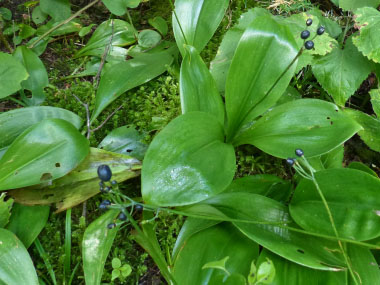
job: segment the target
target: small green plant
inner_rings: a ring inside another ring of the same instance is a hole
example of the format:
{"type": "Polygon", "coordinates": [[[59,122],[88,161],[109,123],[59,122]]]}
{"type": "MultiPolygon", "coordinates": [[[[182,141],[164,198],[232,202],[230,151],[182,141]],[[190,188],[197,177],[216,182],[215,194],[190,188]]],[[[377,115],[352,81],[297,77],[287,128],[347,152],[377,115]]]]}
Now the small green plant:
{"type": "Polygon", "coordinates": [[[112,272],[112,276],[111,281],[118,279],[123,282],[127,277],[131,274],[132,270],[131,266],[128,264],[123,264],[123,266],[119,258],[113,258],[112,261],[112,268],[113,268],[112,272]]]}

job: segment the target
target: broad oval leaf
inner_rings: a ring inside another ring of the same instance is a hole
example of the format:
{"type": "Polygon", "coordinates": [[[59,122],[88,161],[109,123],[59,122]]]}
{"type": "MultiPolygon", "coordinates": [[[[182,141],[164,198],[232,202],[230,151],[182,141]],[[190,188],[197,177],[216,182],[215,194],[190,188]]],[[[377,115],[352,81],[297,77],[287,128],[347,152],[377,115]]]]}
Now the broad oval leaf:
{"type": "MultiPolygon", "coordinates": [[[[254,242],[246,237],[230,223],[221,223],[198,232],[188,237],[182,229],[180,234],[189,238],[177,241],[177,247],[180,249],[174,261],[173,274],[176,281],[180,284],[219,284],[214,282],[220,277],[228,276],[221,270],[210,268],[201,269],[205,264],[219,260],[228,257],[225,268],[231,274],[237,273],[248,277],[251,262],[258,257],[258,245],[254,242]]],[[[190,228],[187,225],[184,229],[190,228]]]]}
{"type": "Polygon", "coordinates": [[[267,113],[253,124],[250,129],[240,135],[236,143],[237,145],[246,144],[251,144],[272,155],[282,158],[293,157],[295,149],[302,149],[307,157],[311,157],[327,153],[346,141],[356,133],[362,129],[362,127],[343,113],[336,105],[321,100],[313,99],[300,99],[276,107],[267,113]]]}
{"type": "Polygon", "coordinates": [[[182,55],[184,55],[184,50],[183,45],[186,44],[193,46],[200,52],[201,52],[215,32],[221,21],[228,6],[229,0],[175,0],[175,6],[176,16],[173,12],[172,19],[172,24],[175,38],[179,49],[182,55]],[[177,17],[180,22],[180,27],[177,21],[177,17]],[[186,41],[183,37],[182,31],[186,39],[186,41]]]}
{"type": "Polygon", "coordinates": [[[73,207],[85,201],[91,197],[99,193],[99,179],[97,173],[98,165],[107,164],[110,166],[112,173],[112,179],[120,183],[126,180],[140,175],[141,164],[139,161],[129,156],[110,152],[94,148],[91,148],[89,154],[80,165],[62,178],[52,181],[52,185],[38,185],[30,187],[17,189],[8,192],[17,202],[26,205],[47,205],[55,203],[57,208],[56,212],[60,212],[73,207]]]}
{"type": "Polygon", "coordinates": [[[0,66],[0,82],[6,82],[6,84],[0,84],[0,99],[8,96],[21,89],[21,82],[27,79],[29,75],[23,65],[9,54],[0,52],[0,62],[2,63],[0,66]]]}
{"type": "Polygon", "coordinates": [[[14,203],[12,210],[12,214],[9,223],[6,228],[14,233],[23,243],[27,249],[34,241],[43,229],[45,226],[48,220],[50,210],[50,206],[25,206],[18,203],[14,203]]]}
{"type": "Polygon", "coordinates": [[[18,136],[29,127],[47,118],[56,118],[65,120],[71,123],[78,129],[81,127],[82,123],[80,117],[70,111],[63,109],[54,107],[44,106],[31,107],[15,109],[10,111],[6,112],[0,114],[0,137],[2,138],[0,141],[0,152],[8,147],[14,140],[18,136]]]}
{"type": "Polygon", "coordinates": [[[363,81],[367,78],[372,69],[372,65],[367,58],[362,55],[352,43],[352,37],[347,39],[347,40],[343,51],[337,44],[329,55],[317,58],[313,61],[312,68],[313,73],[322,86],[333,98],[335,103],[340,106],[344,106],[346,101],[351,97],[360,86],[363,81]]]}
{"type": "MultiPolygon", "coordinates": [[[[343,257],[339,252],[339,247],[337,242],[315,237],[287,229],[286,227],[296,227],[285,205],[269,198],[260,195],[247,193],[222,193],[201,203],[203,204],[210,205],[230,219],[233,219],[233,224],[248,237],[259,244],[273,252],[289,260],[308,267],[323,270],[329,270],[334,271],[341,270],[345,265],[343,257]]],[[[221,215],[213,217],[221,219],[221,215]]]]}
{"type": "Polygon", "coordinates": [[[161,35],[157,32],[153,30],[147,29],[142,31],[141,31],[138,36],[138,43],[141,47],[146,48],[152,48],[156,46],[160,43],[161,39],[161,35]]]}
{"type": "MultiPolygon", "coordinates": [[[[360,31],[358,35],[354,36],[353,41],[360,51],[371,60],[377,63],[380,63],[380,39],[378,36],[378,28],[380,25],[380,12],[374,8],[364,7],[356,10],[354,19],[356,23],[355,25],[360,31]]],[[[376,0],[379,5],[380,1],[376,0]]]]}
{"type": "Polygon", "coordinates": [[[70,1],[68,0],[40,0],[40,7],[43,12],[51,16],[55,22],[65,20],[70,17],[71,12],[70,5],[70,1]]]}
{"type": "Polygon", "coordinates": [[[23,187],[47,182],[61,177],[65,175],[79,164],[87,155],[89,151],[89,143],[87,139],[78,132],[72,124],[60,119],[46,119],[25,130],[11,145],[0,160],[0,190],[4,190],[23,187]]]}
{"type": "Polygon", "coordinates": [[[47,71],[43,63],[35,53],[25,46],[19,46],[14,52],[13,56],[23,64],[30,76],[27,80],[21,83],[22,88],[32,91],[32,99],[27,98],[27,103],[30,105],[38,105],[42,103],[45,99],[44,88],[49,84],[47,71]]]}
{"type": "MultiPolygon", "coordinates": [[[[356,245],[351,244],[347,246],[347,251],[349,258],[350,258],[357,282],[355,283],[364,284],[380,284],[380,271],[379,266],[376,260],[371,252],[368,248],[364,248],[356,245]]],[[[349,284],[355,284],[351,276],[349,284]]]]}
{"type": "Polygon", "coordinates": [[[288,28],[279,24],[269,16],[262,16],[255,19],[248,27],[241,38],[230,67],[228,74],[226,85],[226,108],[228,121],[227,136],[227,141],[233,141],[236,136],[245,126],[258,116],[265,112],[270,107],[274,105],[284,92],[287,87],[296,67],[296,62],[295,58],[298,52],[296,43],[288,28]]]}
{"type": "MultiPolygon", "coordinates": [[[[325,197],[331,212],[340,237],[362,241],[372,239],[380,236],[380,180],[362,171],[342,168],[343,169],[331,169],[315,173],[315,176],[321,190],[325,197]]],[[[294,220],[302,227],[306,230],[330,235],[334,234],[326,209],[312,181],[308,180],[302,180],[295,191],[290,207],[290,212],[294,220]]]]}
{"type": "Polygon", "coordinates": [[[100,81],[96,96],[95,108],[91,117],[91,121],[95,120],[98,116],[106,107],[123,93],[135,87],[147,82],[163,73],[166,69],[168,65],[172,64],[173,59],[172,55],[167,51],[154,54],[143,56],[119,63],[114,65],[103,74],[100,81]]]}
{"type": "Polygon", "coordinates": [[[149,24],[153,27],[158,31],[159,31],[161,35],[165,36],[167,34],[168,30],[168,25],[166,21],[166,20],[159,16],[152,18],[148,20],[149,24]]]}
{"type": "Polygon", "coordinates": [[[96,285],[100,285],[106,259],[112,246],[113,242],[118,231],[119,227],[116,227],[108,230],[107,225],[115,220],[119,212],[118,210],[109,210],[93,222],[86,228],[83,237],[82,246],[83,268],[86,284],[96,285]]]}
{"type": "Polygon", "coordinates": [[[128,6],[128,0],[102,0],[102,1],[109,11],[113,14],[119,16],[123,16],[126,12],[126,10],[128,6]]]}
{"type": "Polygon", "coordinates": [[[379,6],[380,4],[380,0],[359,0],[361,1],[355,0],[336,0],[339,1],[339,7],[343,9],[343,10],[352,11],[353,11],[359,8],[366,7],[366,8],[370,7],[375,8],[379,6]]]}
{"type": "Polygon", "coordinates": [[[224,125],[224,105],[221,97],[217,89],[215,82],[208,69],[196,49],[191,46],[185,46],[185,55],[182,62],[180,73],[180,90],[182,113],[187,113],[193,111],[204,111],[202,112],[213,114],[222,125],[224,125]]]}
{"type": "Polygon", "coordinates": [[[190,112],[179,117],[171,122],[156,136],[148,149],[143,163],[142,174],[142,195],[145,203],[163,206],[175,206],[195,203],[221,192],[231,183],[235,170],[235,154],[232,145],[224,143],[224,128],[212,115],[201,112],[190,112]]]}
{"type": "Polygon", "coordinates": [[[22,243],[12,232],[5,229],[0,229],[0,284],[20,284],[37,285],[39,284],[36,272],[32,261],[26,249],[22,243]]]}

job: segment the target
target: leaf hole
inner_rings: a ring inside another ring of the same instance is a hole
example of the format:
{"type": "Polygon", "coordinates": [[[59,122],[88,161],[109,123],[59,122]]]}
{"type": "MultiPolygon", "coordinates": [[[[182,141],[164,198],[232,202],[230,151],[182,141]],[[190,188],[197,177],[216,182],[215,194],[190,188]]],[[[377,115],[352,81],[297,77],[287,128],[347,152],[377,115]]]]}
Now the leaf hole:
{"type": "Polygon", "coordinates": [[[333,125],[333,121],[332,122],[331,120],[330,125],[333,125]]]}
{"type": "Polygon", "coordinates": [[[132,153],[132,149],[127,149],[126,152],[130,153],[131,151],[132,153]]]}
{"type": "Polygon", "coordinates": [[[301,249],[297,249],[297,253],[298,252],[302,254],[306,253],[301,249]]]}
{"type": "Polygon", "coordinates": [[[327,117],[327,120],[330,120],[330,117],[327,117]]]}
{"type": "Polygon", "coordinates": [[[52,178],[52,177],[51,173],[43,173],[41,176],[40,181],[44,181],[51,180],[52,178]]]}
{"type": "Polygon", "coordinates": [[[17,171],[13,174],[16,175],[20,172],[17,171]]]}
{"type": "Polygon", "coordinates": [[[58,161],[56,164],[55,162],[55,167],[60,167],[60,163],[58,161]]]}
{"type": "Polygon", "coordinates": [[[44,194],[42,198],[44,199],[48,199],[53,196],[55,195],[51,193],[48,194],[44,194]]]}

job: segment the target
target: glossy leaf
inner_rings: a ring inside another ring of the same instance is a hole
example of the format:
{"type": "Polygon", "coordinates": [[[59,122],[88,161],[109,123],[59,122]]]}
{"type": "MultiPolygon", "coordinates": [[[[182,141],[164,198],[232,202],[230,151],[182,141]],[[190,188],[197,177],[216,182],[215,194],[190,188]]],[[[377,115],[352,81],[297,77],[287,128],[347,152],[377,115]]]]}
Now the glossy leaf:
{"type": "Polygon", "coordinates": [[[348,168],[353,169],[359,170],[371,175],[377,178],[378,178],[378,176],[376,172],[374,171],[368,166],[363,163],[358,162],[354,161],[348,165],[348,168]]]}
{"type": "Polygon", "coordinates": [[[92,115],[91,120],[92,121],[112,102],[116,99],[123,93],[135,87],[147,82],[163,73],[173,60],[173,58],[169,52],[162,52],[154,54],[139,57],[134,59],[133,59],[113,65],[112,68],[106,71],[101,78],[96,96],[95,108],[92,115]]]}
{"type": "Polygon", "coordinates": [[[65,175],[73,169],[87,156],[89,149],[89,142],[77,131],[73,125],[61,119],[46,119],[32,126],[25,131],[13,142],[0,160],[0,190],[4,190],[34,185],[50,181],[61,177],[65,175]]]}
{"type": "Polygon", "coordinates": [[[337,243],[332,241],[319,238],[289,230],[279,225],[274,225],[277,223],[292,227],[296,227],[290,216],[286,206],[281,203],[266,197],[260,195],[247,193],[223,193],[212,198],[202,202],[215,208],[221,212],[230,219],[234,219],[234,225],[248,237],[259,244],[277,254],[287,259],[297,263],[311,268],[334,271],[339,270],[344,267],[343,256],[338,253],[339,248],[337,243]]]}
{"type": "Polygon", "coordinates": [[[112,36],[112,46],[110,49],[112,50],[112,47],[118,47],[129,45],[135,42],[134,32],[134,28],[127,22],[122,20],[116,19],[105,21],[98,26],[84,48],[80,49],[76,56],[77,57],[88,55],[102,55],[107,45],[109,45],[112,36]]]}
{"type": "Polygon", "coordinates": [[[260,264],[268,258],[273,262],[276,272],[274,279],[270,284],[275,285],[294,284],[325,285],[334,285],[341,284],[339,285],[347,284],[346,279],[346,272],[336,272],[321,270],[317,270],[308,268],[297,264],[287,260],[265,249],[261,253],[259,258],[256,264],[260,264]]]}
{"type": "Polygon", "coordinates": [[[159,31],[161,35],[165,36],[167,34],[168,30],[168,26],[166,20],[159,16],[156,17],[152,18],[148,20],[149,24],[153,27],[158,31],[159,31]]]}
{"type": "MultiPolygon", "coordinates": [[[[362,241],[371,239],[380,236],[380,214],[377,212],[380,211],[380,180],[362,171],[351,169],[330,169],[323,171],[317,172],[315,176],[321,190],[327,201],[340,237],[362,241]]],[[[324,205],[315,187],[311,181],[306,180],[302,180],[297,187],[290,206],[290,212],[294,220],[303,228],[310,231],[331,235],[335,235],[324,205]]]]}
{"type": "Polygon", "coordinates": [[[380,131],[379,133],[380,125],[380,119],[377,119],[362,112],[347,108],[343,112],[353,119],[362,126],[363,129],[358,132],[358,134],[363,141],[373,150],[380,152],[380,131]]]}
{"type": "MultiPolygon", "coordinates": [[[[357,278],[360,284],[380,284],[380,270],[378,264],[375,259],[373,255],[369,249],[354,245],[348,245],[347,248],[348,254],[353,268],[357,278]]],[[[355,284],[351,278],[349,284],[355,284]]]]}
{"type": "MultiPolygon", "coordinates": [[[[380,38],[377,36],[378,28],[380,24],[380,11],[377,11],[375,8],[365,7],[359,9],[355,11],[355,20],[356,26],[360,31],[353,39],[354,44],[356,45],[360,52],[361,52],[371,60],[377,63],[380,63],[380,38]]],[[[377,4],[380,4],[380,0],[372,0],[377,2],[377,4]]]]}
{"type": "Polygon", "coordinates": [[[371,97],[371,103],[374,111],[378,118],[380,119],[380,89],[372,89],[369,93],[371,97]]]}
{"type": "Polygon", "coordinates": [[[219,91],[224,93],[228,71],[240,39],[242,36],[245,30],[253,20],[260,16],[265,15],[269,15],[269,13],[266,9],[260,8],[249,9],[246,13],[244,13],[240,16],[238,24],[233,27],[226,32],[220,45],[217,53],[215,57],[210,64],[210,71],[216,82],[219,91]]]}
{"type": "Polygon", "coordinates": [[[122,154],[127,154],[137,158],[137,159],[142,160],[144,156],[147,149],[147,145],[142,142],[143,136],[135,128],[131,127],[124,126],[115,129],[110,132],[101,142],[98,147],[105,150],[122,154]]]}
{"type": "Polygon", "coordinates": [[[236,143],[237,145],[246,144],[251,144],[272,155],[282,158],[293,157],[295,149],[301,148],[307,157],[312,157],[326,153],[334,149],[354,135],[358,131],[362,129],[360,125],[340,111],[336,105],[321,100],[313,99],[301,99],[284,104],[276,107],[266,114],[253,124],[251,128],[241,135],[236,143]]]}
{"type": "Polygon", "coordinates": [[[142,174],[142,195],[145,203],[163,206],[173,206],[190,204],[198,202],[223,191],[231,182],[235,171],[235,156],[233,146],[224,143],[224,130],[222,125],[211,115],[201,112],[190,112],[179,117],[171,122],[156,136],[148,149],[144,160],[142,174]]]}
{"type": "Polygon", "coordinates": [[[279,24],[269,16],[262,16],[255,19],[249,26],[244,33],[239,43],[230,68],[226,84],[226,108],[228,121],[227,136],[227,141],[232,141],[236,138],[236,134],[242,131],[246,124],[251,123],[253,119],[262,114],[270,107],[274,105],[281,96],[287,87],[295,69],[294,63],[282,77],[282,75],[296,56],[298,51],[294,39],[287,28],[279,24]]]}
{"type": "Polygon", "coordinates": [[[312,70],[318,81],[322,86],[333,98],[335,103],[340,106],[344,106],[346,101],[351,97],[360,86],[362,82],[366,79],[371,72],[372,68],[370,61],[363,56],[352,43],[352,39],[350,36],[347,40],[343,51],[339,46],[335,46],[332,52],[325,56],[317,58],[312,65],[312,70]]]}
{"type": "Polygon", "coordinates": [[[13,203],[13,199],[7,199],[6,201],[4,200],[6,196],[5,193],[1,193],[0,196],[0,228],[4,228],[8,223],[11,216],[11,211],[13,203]]]}
{"type": "Polygon", "coordinates": [[[112,179],[120,183],[128,179],[139,176],[141,167],[140,162],[129,156],[109,152],[93,148],[91,148],[90,153],[80,165],[65,176],[59,179],[53,181],[49,188],[45,185],[41,185],[13,190],[8,193],[19,203],[27,205],[47,205],[55,203],[57,208],[57,213],[73,207],[85,201],[91,197],[99,193],[99,179],[97,173],[98,166],[104,164],[108,164],[112,171],[112,179]]]}
{"type": "Polygon", "coordinates": [[[0,84],[0,99],[8,96],[12,94],[21,89],[21,82],[27,79],[29,75],[23,65],[9,54],[0,52],[0,62],[2,63],[0,66],[0,82],[5,82],[8,84],[0,84]]]}
{"type": "Polygon", "coordinates": [[[40,7],[43,12],[51,16],[55,22],[63,20],[65,20],[70,17],[71,12],[70,5],[70,1],[68,0],[40,0],[40,7]]]}
{"type": "Polygon", "coordinates": [[[212,37],[220,23],[228,6],[229,0],[177,0],[175,3],[175,9],[179,22],[180,20],[180,27],[178,23],[176,17],[173,13],[172,20],[172,24],[175,38],[179,49],[182,55],[184,55],[183,45],[186,44],[194,46],[200,53],[212,37]],[[182,30],[186,38],[183,38],[182,30]],[[182,32],[180,28],[181,25],[182,32]]]}
{"type": "Polygon", "coordinates": [[[23,245],[21,241],[11,232],[5,229],[0,229],[0,242],[1,240],[0,249],[0,284],[20,284],[37,285],[39,284],[36,272],[32,261],[26,249],[23,245]]]}
{"type": "Polygon", "coordinates": [[[50,206],[26,206],[16,203],[15,202],[12,208],[12,213],[10,221],[6,228],[15,234],[22,242],[27,249],[34,241],[43,229],[45,226],[48,220],[50,210],[50,206]]]}
{"type": "Polygon", "coordinates": [[[79,116],[67,110],[59,108],[46,106],[41,106],[37,107],[33,107],[14,109],[10,111],[6,112],[0,114],[0,137],[2,138],[0,141],[0,151],[9,147],[9,146],[14,140],[14,139],[29,127],[47,118],[56,118],[65,120],[71,123],[78,129],[82,126],[82,121],[79,116]],[[26,121],[25,118],[29,118],[26,121]]]}
{"type": "Polygon", "coordinates": [[[95,26],[95,24],[91,24],[87,26],[82,28],[81,29],[78,34],[80,37],[84,37],[85,36],[91,32],[93,26],[95,26]]]}
{"type": "Polygon", "coordinates": [[[102,0],[102,1],[109,11],[113,14],[117,16],[123,16],[126,12],[126,10],[128,6],[128,0],[102,0]]]}
{"type": "Polygon", "coordinates": [[[229,223],[222,223],[206,229],[192,235],[187,239],[178,240],[176,244],[180,244],[180,249],[174,261],[173,274],[178,284],[214,284],[215,280],[221,275],[226,276],[225,272],[219,269],[213,268],[207,268],[203,267],[208,263],[228,257],[226,264],[226,270],[232,274],[236,273],[248,276],[251,261],[258,257],[258,245],[239,232],[234,226],[229,223]]]}
{"type": "MultiPolygon", "coordinates": [[[[82,27],[82,25],[78,22],[74,20],[71,21],[63,25],[51,32],[50,36],[59,36],[77,32],[79,32],[82,27]]],[[[56,25],[62,24],[63,21],[57,22],[50,20],[49,22],[42,26],[38,27],[36,34],[40,36],[45,33],[52,28],[58,26],[56,25]]]]}
{"type": "Polygon", "coordinates": [[[36,54],[25,46],[19,46],[15,51],[13,56],[23,64],[30,76],[27,80],[21,83],[22,88],[32,91],[32,98],[28,98],[27,101],[28,105],[38,105],[42,103],[45,99],[44,88],[49,84],[48,75],[45,66],[36,54]]]}
{"type": "Polygon", "coordinates": [[[302,97],[300,93],[299,93],[297,89],[291,86],[288,86],[283,94],[279,99],[276,104],[276,106],[279,105],[296,100],[301,99],[302,97]]]}
{"type": "Polygon", "coordinates": [[[371,7],[375,8],[380,5],[380,0],[359,0],[361,1],[353,0],[339,0],[339,7],[343,9],[343,10],[352,11],[353,11],[358,8],[367,7],[371,7]]]}
{"type": "Polygon", "coordinates": [[[186,113],[194,111],[202,111],[214,115],[219,122],[224,126],[224,105],[221,97],[217,89],[215,82],[208,69],[196,49],[190,46],[185,46],[185,55],[182,62],[180,73],[180,90],[182,113],[186,113]]]}
{"type": "Polygon", "coordinates": [[[159,44],[159,43],[161,40],[161,35],[157,32],[153,30],[146,29],[146,30],[141,31],[138,36],[138,43],[141,47],[146,48],[150,48],[154,47],[159,44]]]}
{"type": "Polygon", "coordinates": [[[86,284],[96,285],[100,285],[106,260],[111,248],[119,227],[108,229],[107,225],[115,220],[119,212],[118,210],[109,210],[107,212],[98,218],[87,227],[83,236],[82,246],[83,268],[86,284]]]}

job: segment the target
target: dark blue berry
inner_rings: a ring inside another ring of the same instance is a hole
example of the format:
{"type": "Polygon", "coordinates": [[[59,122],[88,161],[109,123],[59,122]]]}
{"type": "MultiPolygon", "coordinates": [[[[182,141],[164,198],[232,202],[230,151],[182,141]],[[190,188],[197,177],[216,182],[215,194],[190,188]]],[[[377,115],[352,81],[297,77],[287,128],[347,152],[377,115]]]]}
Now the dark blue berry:
{"type": "Polygon", "coordinates": [[[322,26],[320,26],[317,30],[317,34],[320,35],[321,35],[325,32],[325,28],[322,26]]]}
{"type": "Polygon", "coordinates": [[[111,223],[107,225],[107,227],[108,229],[112,229],[116,227],[116,224],[115,223],[111,223]]]}
{"type": "Polygon", "coordinates": [[[136,206],[135,204],[135,209],[137,212],[141,212],[143,210],[143,206],[139,204],[137,204],[136,206]]]}
{"type": "Polygon", "coordinates": [[[123,221],[127,220],[127,216],[122,212],[121,212],[118,217],[119,220],[123,221]]]}
{"type": "Polygon", "coordinates": [[[300,157],[302,157],[304,154],[303,150],[299,149],[296,149],[295,152],[296,155],[300,157]]]}
{"type": "Polygon", "coordinates": [[[314,42],[312,41],[306,41],[305,44],[305,48],[308,50],[310,50],[314,48],[314,42]]]}
{"type": "Polygon", "coordinates": [[[100,180],[105,181],[109,181],[111,179],[112,175],[112,173],[110,167],[107,165],[100,165],[97,170],[97,173],[100,180]]]}
{"type": "Polygon", "coordinates": [[[295,162],[295,159],[291,158],[289,158],[285,161],[291,166],[293,166],[295,162]]]}
{"type": "Polygon", "coordinates": [[[313,21],[310,17],[308,20],[307,18],[306,24],[307,26],[311,26],[313,22],[313,21]]]}
{"type": "Polygon", "coordinates": [[[99,209],[104,211],[108,209],[108,206],[112,205],[110,204],[112,203],[108,200],[105,200],[101,202],[99,206],[99,209]]]}
{"type": "Polygon", "coordinates": [[[309,38],[310,34],[311,33],[307,30],[305,30],[301,32],[301,37],[302,39],[306,39],[309,38]]]}

